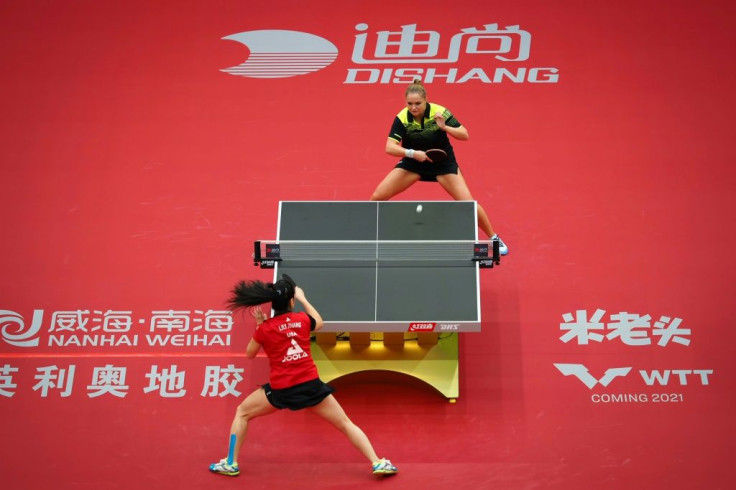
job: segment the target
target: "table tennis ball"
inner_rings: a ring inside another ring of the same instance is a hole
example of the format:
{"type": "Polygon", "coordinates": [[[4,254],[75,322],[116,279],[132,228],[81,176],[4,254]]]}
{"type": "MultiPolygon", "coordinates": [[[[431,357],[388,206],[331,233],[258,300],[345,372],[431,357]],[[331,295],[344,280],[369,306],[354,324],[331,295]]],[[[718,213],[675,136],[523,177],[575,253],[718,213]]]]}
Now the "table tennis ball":
{"type": "Polygon", "coordinates": [[[419,204],[418,206],[417,204],[416,211],[417,213],[421,213],[423,208],[421,204],[419,204]]]}

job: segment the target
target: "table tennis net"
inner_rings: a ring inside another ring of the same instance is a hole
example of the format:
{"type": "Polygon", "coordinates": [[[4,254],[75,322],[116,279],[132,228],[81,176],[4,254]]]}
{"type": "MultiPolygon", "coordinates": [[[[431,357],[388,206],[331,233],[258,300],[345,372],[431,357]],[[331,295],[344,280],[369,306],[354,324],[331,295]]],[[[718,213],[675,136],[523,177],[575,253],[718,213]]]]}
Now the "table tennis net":
{"type": "Polygon", "coordinates": [[[326,240],[314,241],[283,240],[279,241],[264,241],[256,242],[256,247],[260,247],[260,256],[265,259],[274,258],[278,260],[313,261],[413,261],[473,260],[483,255],[482,244],[486,245],[486,256],[491,255],[493,249],[490,241],[449,240],[435,241],[420,240],[404,241],[385,240],[367,241],[334,241],[326,240]]]}

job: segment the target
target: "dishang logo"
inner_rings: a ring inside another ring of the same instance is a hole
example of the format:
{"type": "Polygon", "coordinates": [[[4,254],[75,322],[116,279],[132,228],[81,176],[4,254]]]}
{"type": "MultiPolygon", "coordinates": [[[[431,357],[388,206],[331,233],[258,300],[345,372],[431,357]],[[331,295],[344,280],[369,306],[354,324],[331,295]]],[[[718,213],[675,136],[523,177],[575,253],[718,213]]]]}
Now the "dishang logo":
{"type": "Polygon", "coordinates": [[[0,310],[0,332],[4,341],[11,345],[19,347],[37,347],[39,344],[39,338],[37,335],[40,331],[43,319],[43,310],[34,310],[33,318],[31,324],[26,328],[25,322],[23,316],[14,311],[6,310],[0,310]]]}
{"type": "Polygon", "coordinates": [[[297,31],[285,30],[257,30],[237,33],[221,38],[238,42],[249,48],[250,54],[246,61],[239,65],[220,70],[233,75],[255,78],[263,78],[268,79],[293,77],[318,71],[328,66],[337,58],[338,50],[336,46],[324,38],[311,34],[297,31]]]}
{"type": "MultiPolygon", "coordinates": [[[[425,83],[461,84],[466,83],[501,84],[558,84],[560,75],[559,69],[553,66],[535,66],[530,64],[531,56],[532,34],[517,25],[501,26],[497,23],[484,24],[480,27],[470,26],[457,29],[443,25],[441,31],[432,25],[406,24],[392,30],[377,30],[362,22],[355,25],[354,41],[350,58],[342,66],[348,69],[343,84],[408,84],[418,77],[425,83]]],[[[310,33],[287,30],[254,30],[229,35],[221,39],[239,42],[250,49],[250,56],[243,64],[220,70],[226,73],[253,78],[284,78],[311,73],[327,67],[337,58],[338,49],[332,42],[310,33]]]]}

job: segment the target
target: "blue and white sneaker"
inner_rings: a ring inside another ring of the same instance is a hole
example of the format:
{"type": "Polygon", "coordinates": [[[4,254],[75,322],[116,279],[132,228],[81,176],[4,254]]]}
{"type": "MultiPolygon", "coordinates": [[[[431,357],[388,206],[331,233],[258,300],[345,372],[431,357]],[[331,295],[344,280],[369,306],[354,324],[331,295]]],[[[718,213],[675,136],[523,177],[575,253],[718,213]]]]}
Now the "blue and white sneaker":
{"type": "Polygon", "coordinates": [[[499,243],[499,251],[500,255],[507,255],[509,250],[505,243],[503,242],[497,234],[493,234],[495,235],[491,238],[491,240],[500,242],[499,243]]]}
{"type": "Polygon", "coordinates": [[[398,469],[387,459],[382,459],[372,464],[372,470],[374,475],[392,475],[397,473],[398,469]]]}
{"type": "Polygon", "coordinates": [[[239,466],[237,462],[231,463],[233,464],[228,463],[227,459],[223,459],[216,463],[212,463],[209,468],[211,472],[233,477],[240,475],[239,466]]]}

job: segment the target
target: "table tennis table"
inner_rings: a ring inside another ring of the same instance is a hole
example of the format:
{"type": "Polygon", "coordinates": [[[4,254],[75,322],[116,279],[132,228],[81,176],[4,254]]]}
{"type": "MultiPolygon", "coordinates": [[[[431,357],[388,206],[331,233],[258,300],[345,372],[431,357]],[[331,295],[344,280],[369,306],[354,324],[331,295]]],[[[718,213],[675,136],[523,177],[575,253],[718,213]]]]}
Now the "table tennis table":
{"type": "Polygon", "coordinates": [[[318,341],[313,354],[322,378],[328,380],[347,373],[368,369],[386,369],[404,372],[424,379],[452,399],[457,398],[457,336],[449,335],[461,332],[479,332],[481,328],[481,311],[479,270],[499,264],[498,246],[491,242],[478,240],[476,201],[281,201],[279,207],[276,240],[257,240],[254,245],[254,264],[274,269],[274,281],[287,273],[300,286],[324,319],[323,332],[333,332],[332,340],[318,341]],[[426,375],[417,374],[417,361],[436,367],[432,360],[452,364],[429,377],[449,372],[451,387],[429,381],[426,375]],[[370,332],[383,332],[383,348],[392,337],[394,349],[368,349],[370,342],[358,348],[356,339],[366,339],[370,332]],[[347,350],[334,341],[337,332],[349,334],[352,348],[347,350]],[[418,340],[419,348],[404,342],[410,333],[418,340]],[[408,373],[403,364],[413,366],[408,373]],[[350,365],[339,366],[341,359],[350,365]],[[395,342],[397,333],[403,342],[395,342]]]}

